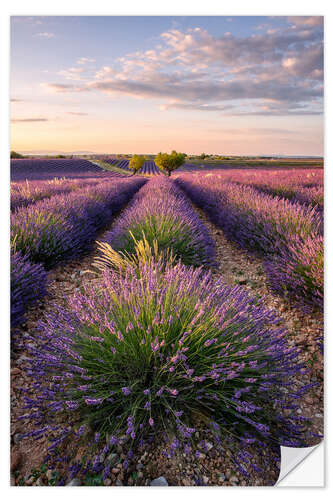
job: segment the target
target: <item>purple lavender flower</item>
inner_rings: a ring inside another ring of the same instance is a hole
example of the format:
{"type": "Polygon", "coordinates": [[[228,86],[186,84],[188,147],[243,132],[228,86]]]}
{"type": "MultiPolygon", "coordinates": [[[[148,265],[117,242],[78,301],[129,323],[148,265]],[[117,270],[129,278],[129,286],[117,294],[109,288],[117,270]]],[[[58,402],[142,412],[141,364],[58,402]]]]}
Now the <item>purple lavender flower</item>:
{"type": "Polygon", "coordinates": [[[79,406],[79,402],[75,401],[65,401],[66,407],[71,410],[76,410],[79,406]]]}
{"type": "Polygon", "coordinates": [[[86,398],[85,401],[87,405],[94,405],[92,406],[100,405],[102,402],[102,398],[86,398]]]}

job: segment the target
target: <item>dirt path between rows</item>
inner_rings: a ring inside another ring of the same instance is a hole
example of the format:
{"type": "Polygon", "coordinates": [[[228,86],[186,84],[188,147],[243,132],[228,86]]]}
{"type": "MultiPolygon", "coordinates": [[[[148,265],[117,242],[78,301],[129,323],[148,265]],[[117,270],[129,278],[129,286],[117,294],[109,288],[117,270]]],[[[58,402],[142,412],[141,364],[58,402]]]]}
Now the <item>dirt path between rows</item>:
{"type": "MultiPolygon", "coordinates": [[[[49,273],[49,294],[40,305],[33,308],[27,313],[25,322],[18,330],[19,341],[12,350],[11,373],[11,472],[11,484],[22,485],[50,485],[45,473],[38,472],[47,452],[48,443],[45,437],[37,441],[30,439],[21,439],[21,434],[33,429],[32,422],[19,420],[18,417],[24,413],[23,405],[24,392],[32,383],[23,368],[27,365],[27,344],[32,342],[27,339],[34,331],[38,322],[46,313],[53,312],[55,305],[67,306],[67,297],[73,294],[85,281],[95,279],[94,275],[83,272],[90,268],[97,253],[96,244],[93,252],[88,255],[60,266],[49,273]]],[[[218,267],[212,272],[217,275],[222,275],[228,283],[244,286],[250,294],[254,294],[264,298],[265,305],[279,314],[290,334],[290,342],[299,346],[302,351],[302,356],[311,370],[308,379],[322,384],[303,397],[301,404],[301,415],[312,417],[313,423],[311,431],[321,433],[323,425],[323,401],[322,378],[323,373],[322,358],[315,340],[321,333],[322,317],[320,313],[308,315],[289,307],[283,299],[271,294],[268,288],[260,259],[251,256],[226,239],[222,231],[216,228],[202,211],[198,210],[202,218],[209,228],[216,242],[218,267]],[[315,355],[318,359],[313,362],[315,355]]],[[[272,463],[277,454],[268,448],[257,453],[254,463],[260,466],[263,457],[271,457],[272,467],[265,466],[263,473],[253,472],[250,478],[243,478],[232,463],[230,449],[223,454],[213,448],[206,453],[202,453],[200,459],[194,463],[193,457],[179,454],[173,459],[165,459],[162,454],[163,446],[147,447],[140,457],[136,457],[134,465],[124,473],[122,463],[125,457],[123,450],[119,449],[119,462],[115,467],[110,479],[106,480],[105,485],[145,485],[150,484],[150,480],[163,475],[171,485],[273,485],[278,477],[278,472],[272,463]]],[[[102,239],[104,233],[110,230],[109,226],[98,235],[97,240],[102,239]]],[[[309,445],[319,441],[309,438],[309,445]]],[[[36,339],[34,348],[40,341],[36,339]]],[[[198,441],[204,437],[197,435],[198,441]]]]}

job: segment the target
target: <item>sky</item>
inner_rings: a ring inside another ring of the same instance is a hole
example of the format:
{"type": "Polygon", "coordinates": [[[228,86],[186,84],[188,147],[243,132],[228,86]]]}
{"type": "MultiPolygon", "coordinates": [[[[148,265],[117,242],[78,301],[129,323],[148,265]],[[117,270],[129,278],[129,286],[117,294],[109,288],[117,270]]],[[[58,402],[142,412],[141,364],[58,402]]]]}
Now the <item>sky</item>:
{"type": "Polygon", "coordinates": [[[180,17],[55,16],[47,17],[16,16],[11,18],[11,149],[21,152],[41,152],[152,153],[175,149],[189,154],[264,155],[276,154],[295,155],[323,155],[323,17],[242,16],[180,17]]]}

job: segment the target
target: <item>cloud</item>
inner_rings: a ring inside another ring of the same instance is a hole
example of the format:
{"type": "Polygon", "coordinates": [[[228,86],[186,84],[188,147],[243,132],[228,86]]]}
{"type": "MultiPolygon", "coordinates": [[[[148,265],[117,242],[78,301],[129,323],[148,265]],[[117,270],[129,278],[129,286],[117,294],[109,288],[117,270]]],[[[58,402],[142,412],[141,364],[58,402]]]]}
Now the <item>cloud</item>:
{"type": "Polygon", "coordinates": [[[281,116],[292,115],[296,116],[301,115],[318,115],[323,113],[321,107],[317,107],[309,108],[305,106],[289,104],[288,102],[278,101],[269,102],[258,99],[253,101],[249,100],[240,107],[239,104],[234,103],[225,105],[217,104],[209,105],[205,104],[191,103],[176,101],[159,106],[162,111],[177,109],[190,111],[221,112],[226,116],[281,116]]]}
{"type": "MultiPolygon", "coordinates": [[[[103,66],[97,70],[93,79],[81,78],[82,68],[70,68],[59,73],[67,80],[86,80],[83,84],[45,83],[44,87],[53,93],[73,93],[91,91],[104,93],[112,97],[124,96],[139,99],[157,100],[159,108],[164,111],[173,110],[216,112],[231,115],[293,115],[320,114],[322,110],[323,80],[323,33],[319,17],[281,18],[285,25],[268,26],[264,33],[255,32],[247,36],[237,36],[228,32],[218,37],[199,27],[184,30],[173,28],[162,33],[156,43],[148,50],[131,53],[112,61],[110,66],[103,66]]],[[[92,62],[92,58],[82,57],[76,63],[81,64],[92,62]]]]}
{"type": "Polygon", "coordinates": [[[50,120],[47,118],[24,118],[22,119],[11,119],[11,122],[14,123],[23,123],[40,122],[45,122],[50,120]]]}
{"type": "Polygon", "coordinates": [[[69,111],[65,113],[68,114],[78,116],[84,116],[88,115],[88,113],[80,112],[73,112],[69,111]]]}
{"type": "Polygon", "coordinates": [[[64,93],[79,92],[83,92],[91,90],[88,88],[89,87],[70,84],[54,83],[41,83],[40,85],[44,88],[52,93],[64,93]]]}
{"type": "Polygon", "coordinates": [[[33,36],[37,37],[49,39],[55,37],[55,34],[54,33],[46,32],[39,32],[41,33],[37,33],[33,36]]]}
{"type": "Polygon", "coordinates": [[[219,134],[230,135],[242,135],[247,136],[251,135],[255,136],[260,135],[260,136],[265,135],[279,135],[284,134],[288,135],[290,134],[297,135],[301,135],[305,132],[291,129],[279,128],[259,128],[254,127],[250,128],[229,128],[220,127],[222,128],[210,129],[206,131],[219,134]]]}
{"type": "Polygon", "coordinates": [[[160,109],[163,111],[171,109],[192,110],[193,111],[226,111],[234,109],[234,105],[210,105],[206,104],[190,103],[179,102],[175,101],[176,102],[171,102],[160,106],[160,109]]]}
{"type": "Polygon", "coordinates": [[[83,65],[87,63],[91,63],[95,62],[95,59],[87,57],[82,57],[77,60],[77,64],[83,65]]]}
{"type": "Polygon", "coordinates": [[[310,98],[320,97],[322,93],[321,89],[303,87],[299,86],[295,87],[272,80],[268,82],[261,82],[255,83],[249,79],[245,79],[233,81],[224,81],[206,80],[202,81],[188,80],[183,80],[176,75],[171,74],[167,77],[163,75],[160,79],[157,75],[147,81],[110,79],[103,81],[97,81],[89,84],[89,88],[103,91],[110,94],[122,94],[150,98],[170,98],[180,99],[183,101],[203,105],[213,101],[226,101],[238,99],[270,99],[288,102],[306,100],[310,98]]]}
{"type": "Polygon", "coordinates": [[[285,109],[279,109],[262,111],[258,110],[255,111],[231,113],[230,116],[303,116],[318,115],[322,115],[323,111],[307,110],[297,110],[285,109]]]}
{"type": "Polygon", "coordinates": [[[323,16],[288,16],[286,20],[287,20],[288,23],[291,23],[296,26],[303,26],[318,27],[322,27],[323,25],[323,20],[324,20],[323,16]]]}
{"type": "Polygon", "coordinates": [[[24,102],[22,99],[12,98],[11,97],[10,102],[24,102]]]}
{"type": "Polygon", "coordinates": [[[81,80],[82,78],[80,74],[81,73],[85,70],[82,68],[71,67],[71,68],[64,70],[59,71],[57,74],[64,77],[65,79],[70,80],[81,80]]]}
{"type": "Polygon", "coordinates": [[[315,80],[323,80],[323,44],[321,43],[306,48],[304,51],[294,51],[289,54],[287,58],[282,61],[282,66],[290,73],[299,77],[304,77],[315,80]]]}
{"type": "Polygon", "coordinates": [[[246,37],[237,37],[233,35],[215,37],[206,30],[196,28],[182,32],[178,30],[170,30],[161,35],[167,47],[159,55],[159,60],[172,63],[190,65],[201,63],[216,65],[223,67],[238,64],[261,64],[265,62],[272,64],[281,60],[284,52],[292,48],[296,44],[303,45],[307,43],[312,43],[320,39],[318,32],[314,29],[295,29],[287,28],[274,30],[274,33],[253,34],[246,37]]]}

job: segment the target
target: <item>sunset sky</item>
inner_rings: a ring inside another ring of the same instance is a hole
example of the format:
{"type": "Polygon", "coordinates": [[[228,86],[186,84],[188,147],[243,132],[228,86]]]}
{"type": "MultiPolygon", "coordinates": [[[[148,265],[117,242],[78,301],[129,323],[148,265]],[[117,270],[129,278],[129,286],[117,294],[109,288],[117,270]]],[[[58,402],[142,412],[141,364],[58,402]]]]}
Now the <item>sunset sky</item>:
{"type": "Polygon", "coordinates": [[[61,152],[84,151],[104,153],[153,153],[175,149],[191,154],[209,153],[254,155],[261,154],[323,155],[323,17],[237,17],[11,17],[11,149],[21,152],[61,152]]]}

